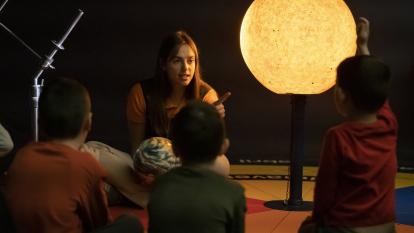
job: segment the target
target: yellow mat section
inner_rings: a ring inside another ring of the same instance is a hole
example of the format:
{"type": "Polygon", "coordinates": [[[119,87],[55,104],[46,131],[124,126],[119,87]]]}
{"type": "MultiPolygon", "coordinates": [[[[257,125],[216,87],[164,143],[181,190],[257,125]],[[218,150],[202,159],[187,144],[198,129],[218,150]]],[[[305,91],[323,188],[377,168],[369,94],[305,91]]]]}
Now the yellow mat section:
{"type": "MultiPolygon", "coordinates": [[[[245,174],[248,175],[287,175],[288,173],[289,166],[273,165],[231,165],[231,175],[245,174]]],[[[409,186],[414,186],[414,174],[408,173],[397,173],[396,180],[396,188],[408,187],[409,186]]],[[[303,167],[303,176],[316,176],[318,167],[309,167],[303,167]]]]}
{"type": "MultiPolygon", "coordinates": [[[[311,214],[310,211],[300,212],[272,210],[246,215],[246,233],[296,233],[301,223],[307,216],[311,214]]],[[[245,180],[237,180],[245,189],[246,197],[265,201],[274,200],[286,200],[288,194],[287,189],[289,185],[287,180],[253,180],[255,179],[245,180]]],[[[231,175],[236,176],[237,174],[250,175],[288,175],[288,166],[270,165],[231,165],[231,175]]],[[[396,188],[414,186],[414,174],[402,173],[398,173],[396,179],[396,188]]],[[[302,187],[302,196],[304,201],[313,201],[313,196],[314,182],[304,181],[302,187]]],[[[414,226],[400,224],[396,224],[397,233],[414,233],[414,226]]],[[[304,176],[316,176],[318,167],[304,167],[303,172],[304,176]]]]}

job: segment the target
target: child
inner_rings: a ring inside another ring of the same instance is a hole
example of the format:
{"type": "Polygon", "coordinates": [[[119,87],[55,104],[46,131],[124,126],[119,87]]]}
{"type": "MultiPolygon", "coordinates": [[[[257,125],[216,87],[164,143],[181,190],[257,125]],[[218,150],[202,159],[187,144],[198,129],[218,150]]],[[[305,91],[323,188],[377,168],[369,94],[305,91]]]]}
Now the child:
{"type": "Polygon", "coordinates": [[[187,106],[183,107],[177,115],[173,118],[170,132],[174,153],[181,159],[182,167],[176,168],[157,178],[151,195],[148,208],[149,212],[149,232],[163,233],[186,232],[244,232],[244,219],[246,208],[244,192],[242,187],[238,184],[230,181],[215,171],[215,161],[218,156],[226,152],[229,142],[225,137],[225,131],[223,122],[217,110],[210,104],[199,102],[190,102],[187,106]]]}
{"type": "Polygon", "coordinates": [[[64,232],[142,232],[142,228],[137,219],[125,216],[108,225],[110,219],[102,179],[106,176],[98,163],[87,153],[79,151],[91,127],[92,116],[90,99],[87,90],[78,82],[68,79],[60,78],[52,81],[46,85],[40,97],[39,104],[39,121],[42,134],[42,141],[30,143],[18,151],[15,158],[8,171],[5,193],[6,200],[17,232],[45,233],[64,232]]]}
{"type": "MultiPolygon", "coordinates": [[[[128,128],[129,128],[132,153],[134,153],[143,140],[150,137],[168,137],[170,121],[179,110],[188,102],[192,100],[199,100],[214,105],[221,117],[225,117],[225,109],[223,103],[231,94],[228,92],[219,98],[215,90],[202,79],[200,64],[200,59],[197,46],[192,37],[183,31],[177,31],[168,35],[162,40],[156,61],[155,72],[152,78],[137,83],[132,87],[128,96],[127,111],[128,128]]],[[[217,171],[228,177],[230,167],[228,159],[225,155],[217,156],[216,165],[217,171]]]]}
{"type": "Polygon", "coordinates": [[[311,222],[316,223],[317,232],[364,232],[381,233],[396,232],[394,223],[395,217],[395,178],[397,170],[396,152],[397,130],[397,121],[391,110],[387,100],[390,78],[390,72],[388,66],[376,58],[369,55],[367,43],[369,31],[369,25],[366,19],[361,18],[358,28],[358,56],[352,57],[343,61],[337,69],[337,82],[335,88],[335,102],[339,113],[345,118],[345,122],[328,130],[325,136],[315,188],[314,203],[312,218],[305,221],[300,232],[305,232],[315,227],[311,222]]]}

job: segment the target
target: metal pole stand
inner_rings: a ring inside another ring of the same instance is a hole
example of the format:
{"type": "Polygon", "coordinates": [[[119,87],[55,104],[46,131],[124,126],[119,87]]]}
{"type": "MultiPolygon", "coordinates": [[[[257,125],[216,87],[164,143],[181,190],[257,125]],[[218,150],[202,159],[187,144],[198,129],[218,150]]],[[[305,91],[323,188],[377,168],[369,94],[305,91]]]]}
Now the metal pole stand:
{"type": "Polygon", "coordinates": [[[50,68],[55,69],[52,65],[54,55],[60,50],[64,50],[63,43],[80,19],[84,13],[82,10],[78,10],[78,14],[73,21],[65,33],[59,41],[60,42],[52,41],[54,47],[48,55],[46,55],[39,70],[35,76],[33,80],[33,87],[32,85],[33,91],[32,95],[33,107],[33,137],[34,141],[39,141],[39,129],[38,118],[39,114],[38,110],[39,98],[42,90],[43,84],[43,79],[40,78],[41,74],[47,69],[50,68]]]}
{"type": "Polygon", "coordinates": [[[291,134],[290,157],[290,162],[289,193],[289,200],[278,200],[265,202],[265,206],[269,208],[290,211],[307,211],[312,210],[312,202],[302,200],[302,184],[303,170],[304,148],[304,131],[306,96],[293,94],[292,97],[291,134]]]}
{"type": "Polygon", "coordinates": [[[38,107],[39,99],[43,84],[43,79],[42,81],[39,85],[38,80],[34,80],[34,82],[32,86],[32,93],[33,115],[32,119],[33,119],[32,123],[33,131],[33,139],[34,141],[38,141],[39,139],[39,134],[38,115],[38,107]]]}

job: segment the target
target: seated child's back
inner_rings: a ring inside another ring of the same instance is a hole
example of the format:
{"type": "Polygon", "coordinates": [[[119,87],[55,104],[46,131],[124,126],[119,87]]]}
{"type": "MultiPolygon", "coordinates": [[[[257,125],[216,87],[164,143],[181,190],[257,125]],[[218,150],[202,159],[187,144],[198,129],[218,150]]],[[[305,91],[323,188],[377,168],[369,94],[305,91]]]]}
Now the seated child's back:
{"type": "Polygon", "coordinates": [[[371,56],[364,55],[349,58],[342,62],[338,68],[337,84],[335,88],[335,101],[339,113],[345,117],[345,122],[328,130],[325,136],[315,190],[313,218],[318,222],[326,226],[351,228],[373,226],[390,223],[395,220],[395,178],[397,170],[396,153],[397,129],[397,121],[391,110],[387,101],[390,76],[389,68],[379,60],[371,56]]]}
{"type": "Polygon", "coordinates": [[[229,141],[225,137],[224,125],[219,115],[213,106],[199,102],[193,102],[181,110],[172,121],[171,132],[171,138],[175,154],[181,158],[182,167],[176,168],[156,178],[154,189],[150,197],[149,208],[149,232],[163,233],[186,232],[213,232],[217,233],[226,232],[244,232],[244,218],[246,207],[243,187],[214,172],[214,162],[217,156],[224,153],[227,149],[229,141]]]}

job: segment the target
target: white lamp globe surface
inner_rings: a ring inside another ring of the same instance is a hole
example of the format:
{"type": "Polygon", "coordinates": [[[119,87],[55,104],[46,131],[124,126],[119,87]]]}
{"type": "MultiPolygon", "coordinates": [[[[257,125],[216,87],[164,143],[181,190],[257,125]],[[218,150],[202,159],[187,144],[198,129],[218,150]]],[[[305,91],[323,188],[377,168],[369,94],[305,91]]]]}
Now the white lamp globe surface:
{"type": "Polygon", "coordinates": [[[345,58],[355,55],[356,49],[356,25],[352,14],[343,0],[255,0],[248,9],[243,20],[240,33],[240,44],[243,57],[249,69],[260,83],[273,92],[280,94],[317,94],[326,91],[335,84],[336,76],[336,68],[345,58]]]}

